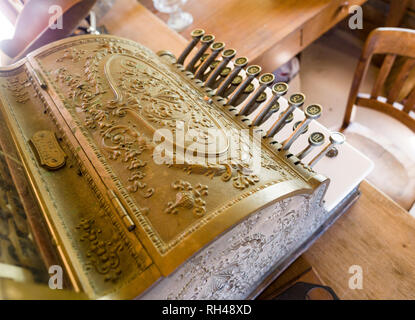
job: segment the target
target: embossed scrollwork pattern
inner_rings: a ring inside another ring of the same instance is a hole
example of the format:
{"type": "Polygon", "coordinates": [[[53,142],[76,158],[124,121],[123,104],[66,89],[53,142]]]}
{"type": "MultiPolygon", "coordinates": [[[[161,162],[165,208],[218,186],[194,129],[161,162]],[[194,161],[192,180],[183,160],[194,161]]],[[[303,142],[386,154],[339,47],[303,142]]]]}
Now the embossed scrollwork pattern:
{"type": "Polygon", "coordinates": [[[194,188],[188,181],[178,180],[172,184],[172,188],[177,191],[175,201],[168,202],[167,207],[164,212],[168,213],[177,214],[181,208],[184,209],[188,209],[192,210],[193,214],[198,217],[204,216],[206,212],[206,202],[202,199],[208,195],[208,186],[199,184],[194,188]]]}
{"type": "Polygon", "coordinates": [[[28,91],[25,89],[32,84],[26,79],[27,80],[20,80],[18,76],[13,78],[8,78],[6,84],[3,84],[3,87],[7,89],[12,92],[12,94],[14,97],[16,102],[20,103],[24,103],[28,101],[29,100],[29,96],[28,91]]]}
{"type": "MultiPolygon", "coordinates": [[[[109,160],[115,162],[117,166],[122,164],[129,175],[124,181],[128,193],[139,193],[143,199],[148,199],[158,192],[157,185],[153,185],[148,173],[149,164],[155,145],[150,136],[151,129],[169,128],[173,134],[177,133],[177,121],[181,122],[185,134],[193,130],[198,133],[191,137],[199,146],[206,147],[214,140],[209,131],[211,129],[219,129],[226,142],[213,152],[221,155],[231,143],[238,144],[239,149],[212,165],[202,161],[169,164],[170,169],[179,168],[188,174],[201,174],[211,178],[220,177],[222,182],[229,183],[233,188],[243,191],[260,183],[261,177],[249,169],[253,154],[250,150],[249,134],[242,134],[235,124],[206,102],[197,90],[187,84],[178,75],[168,71],[165,65],[155,65],[154,57],[145,50],[131,50],[112,40],[102,39],[98,41],[96,49],[87,51],[75,48],[66,49],[64,55],[55,61],[63,65],[58,69],[49,71],[56,81],[62,83],[68,88],[67,92],[68,100],[78,112],[84,112],[84,124],[95,136],[99,135],[100,148],[106,153],[109,160]],[[64,62],[68,59],[79,64],[85,74],[76,74],[70,71],[64,62]]],[[[183,197],[169,203],[166,210],[171,213],[185,207],[186,201],[192,202],[192,211],[195,217],[200,217],[206,214],[205,198],[208,190],[196,195],[198,186],[192,189],[186,191],[192,200],[185,200],[185,190],[180,190],[177,194],[183,197]]],[[[291,177],[269,156],[263,160],[266,169],[278,171],[288,179],[291,177]]],[[[186,141],[181,147],[185,150],[188,146],[186,141]]]]}
{"type": "Polygon", "coordinates": [[[96,272],[105,276],[103,280],[115,282],[120,278],[121,273],[119,252],[123,250],[124,246],[117,234],[114,234],[111,240],[107,240],[105,241],[101,240],[101,235],[102,231],[94,226],[95,221],[91,219],[82,219],[77,227],[82,233],[80,240],[87,243],[88,247],[87,251],[88,267],[93,268],[96,272]]]}

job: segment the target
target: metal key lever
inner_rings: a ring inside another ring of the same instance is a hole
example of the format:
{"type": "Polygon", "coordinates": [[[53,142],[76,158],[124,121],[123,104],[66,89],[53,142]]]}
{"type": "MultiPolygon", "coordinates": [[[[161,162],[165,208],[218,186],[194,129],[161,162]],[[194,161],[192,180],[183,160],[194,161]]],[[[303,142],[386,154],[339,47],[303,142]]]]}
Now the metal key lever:
{"type": "Polygon", "coordinates": [[[276,134],[285,126],[286,122],[285,120],[290,116],[297,107],[301,107],[304,103],[305,99],[304,95],[300,93],[296,93],[296,94],[291,95],[289,99],[289,105],[287,109],[281,114],[279,118],[271,127],[268,131],[266,135],[267,138],[274,136],[276,134]]]}
{"type": "Polygon", "coordinates": [[[305,111],[305,115],[306,117],[297,127],[288,139],[283,142],[283,150],[289,150],[289,149],[294,142],[312,120],[318,119],[321,115],[322,111],[322,107],[319,105],[315,104],[307,107],[305,111]]]}
{"type": "Polygon", "coordinates": [[[314,132],[309,136],[308,141],[309,142],[308,146],[295,156],[300,160],[301,160],[305,158],[315,147],[320,146],[324,143],[325,137],[323,133],[319,132],[314,132]]]}
{"type": "Polygon", "coordinates": [[[201,44],[202,42],[202,47],[200,48],[192,59],[189,63],[186,68],[186,71],[194,72],[194,66],[196,63],[209,47],[214,41],[215,39],[216,38],[212,35],[204,35],[200,40],[201,44]]]}
{"type": "Polygon", "coordinates": [[[237,75],[239,74],[240,70],[246,66],[249,60],[245,57],[240,57],[235,60],[234,64],[234,68],[231,72],[220,85],[217,89],[215,93],[218,96],[223,96],[223,95],[228,87],[237,75]]]}
{"type": "Polygon", "coordinates": [[[202,80],[204,74],[207,68],[211,65],[222,50],[224,49],[225,45],[223,42],[214,42],[210,47],[210,48],[212,52],[204,62],[199,68],[196,73],[195,76],[196,79],[202,80]]]}
{"type": "Polygon", "coordinates": [[[340,145],[344,143],[345,141],[345,136],[339,132],[335,132],[331,134],[330,138],[330,142],[315,158],[310,161],[308,165],[312,168],[316,163],[328,153],[331,149],[335,148],[336,145],[340,145]]]}
{"type": "Polygon", "coordinates": [[[267,114],[274,106],[278,104],[278,101],[280,97],[286,94],[288,90],[288,86],[285,82],[280,82],[273,85],[272,90],[273,95],[269,102],[266,104],[258,114],[253,121],[252,125],[255,126],[259,126],[262,122],[262,121],[267,114]]]}
{"type": "Polygon", "coordinates": [[[252,81],[261,71],[261,67],[257,65],[251,65],[253,66],[249,66],[246,70],[246,78],[241,82],[237,88],[230,96],[227,102],[227,105],[234,105],[234,104],[240,96],[252,81]]]}
{"type": "Polygon", "coordinates": [[[222,60],[220,63],[213,71],[206,80],[204,85],[209,88],[212,84],[213,85],[217,78],[225,67],[226,67],[230,60],[235,56],[236,52],[236,50],[232,49],[227,49],[223,51],[222,56],[222,60]]]}
{"type": "Polygon", "coordinates": [[[197,44],[202,37],[205,33],[206,32],[202,29],[196,29],[191,32],[192,39],[177,60],[177,64],[183,65],[185,60],[189,54],[197,44]]]}
{"type": "Polygon", "coordinates": [[[259,79],[259,82],[260,86],[255,89],[245,100],[241,106],[239,114],[242,115],[246,115],[249,111],[250,108],[256,101],[265,90],[267,87],[273,83],[275,79],[274,75],[270,73],[265,73],[267,74],[263,74],[259,79]]]}

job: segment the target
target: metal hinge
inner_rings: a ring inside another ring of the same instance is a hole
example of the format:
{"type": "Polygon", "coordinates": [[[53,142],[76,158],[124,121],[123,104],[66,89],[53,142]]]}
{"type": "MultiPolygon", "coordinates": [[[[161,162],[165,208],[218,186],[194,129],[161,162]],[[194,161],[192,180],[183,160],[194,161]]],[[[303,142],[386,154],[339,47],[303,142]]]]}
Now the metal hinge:
{"type": "Polygon", "coordinates": [[[129,231],[131,231],[135,229],[135,224],[131,218],[128,212],[120,200],[114,192],[113,190],[108,190],[108,194],[112,202],[120,216],[123,222],[129,231]]]}
{"type": "Polygon", "coordinates": [[[45,80],[44,79],[42,75],[38,70],[34,69],[33,68],[33,72],[35,80],[39,83],[40,87],[45,90],[47,89],[47,85],[45,80]]]}

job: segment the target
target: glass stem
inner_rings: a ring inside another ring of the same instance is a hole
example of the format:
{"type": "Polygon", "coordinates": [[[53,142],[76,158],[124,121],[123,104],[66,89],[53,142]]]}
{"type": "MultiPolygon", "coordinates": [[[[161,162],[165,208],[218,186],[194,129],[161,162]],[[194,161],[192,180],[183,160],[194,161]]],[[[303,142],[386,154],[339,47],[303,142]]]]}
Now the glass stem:
{"type": "Polygon", "coordinates": [[[175,12],[171,13],[170,18],[170,19],[174,21],[175,19],[175,21],[180,20],[183,12],[181,8],[179,7],[175,12]]]}

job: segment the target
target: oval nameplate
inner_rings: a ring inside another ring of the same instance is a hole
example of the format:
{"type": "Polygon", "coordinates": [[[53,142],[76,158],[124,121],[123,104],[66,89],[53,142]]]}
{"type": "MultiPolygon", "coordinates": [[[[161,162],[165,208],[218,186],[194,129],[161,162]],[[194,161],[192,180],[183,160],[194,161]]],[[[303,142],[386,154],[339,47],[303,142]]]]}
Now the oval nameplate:
{"type": "Polygon", "coordinates": [[[56,170],[64,166],[66,161],[66,156],[59,144],[53,131],[43,130],[35,133],[30,140],[36,151],[41,165],[49,170],[56,170]]]}

